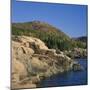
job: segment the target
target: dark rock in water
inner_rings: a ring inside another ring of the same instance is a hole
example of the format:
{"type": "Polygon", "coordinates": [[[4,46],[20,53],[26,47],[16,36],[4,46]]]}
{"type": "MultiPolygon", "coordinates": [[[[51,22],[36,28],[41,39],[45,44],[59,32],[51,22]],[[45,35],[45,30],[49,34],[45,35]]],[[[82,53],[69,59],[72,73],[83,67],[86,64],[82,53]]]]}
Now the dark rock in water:
{"type": "Polygon", "coordinates": [[[73,71],[81,71],[85,69],[80,65],[81,64],[76,63],[72,65],[74,66],[72,67],[73,71]]]}

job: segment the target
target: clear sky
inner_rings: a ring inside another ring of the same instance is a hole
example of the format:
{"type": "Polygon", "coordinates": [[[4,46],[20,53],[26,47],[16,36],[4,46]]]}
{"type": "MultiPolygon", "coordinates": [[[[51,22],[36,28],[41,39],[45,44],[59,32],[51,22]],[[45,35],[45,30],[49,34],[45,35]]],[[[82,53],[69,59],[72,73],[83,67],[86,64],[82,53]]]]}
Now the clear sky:
{"type": "Polygon", "coordinates": [[[87,34],[87,6],[85,5],[75,5],[59,4],[55,4],[45,3],[29,2],[23,2],[12,0],[12,22],[29,22],[35,20],[42,21],[50,24],[60,29],[65,33],[71,37],[75,37],[84,36],[87,34]]]}

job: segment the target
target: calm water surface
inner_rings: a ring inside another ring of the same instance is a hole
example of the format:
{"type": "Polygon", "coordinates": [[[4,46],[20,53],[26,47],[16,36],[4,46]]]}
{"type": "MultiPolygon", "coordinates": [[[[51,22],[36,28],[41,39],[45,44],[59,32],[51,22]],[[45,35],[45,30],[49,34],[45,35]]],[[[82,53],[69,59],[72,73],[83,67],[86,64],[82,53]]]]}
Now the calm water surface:
{"type": "Polygon", "coordinates": [[[78,85],[86,85],[87,83],[87,60],[85,59],[79,59],[77,60],[84,68],[84,70],[82,71],[78,71],[76,72],[72,71],[61,74],[56,75],[46,79],[42,81],[41,80],[40,87],[51,87],[64,86],[78,85]]]}

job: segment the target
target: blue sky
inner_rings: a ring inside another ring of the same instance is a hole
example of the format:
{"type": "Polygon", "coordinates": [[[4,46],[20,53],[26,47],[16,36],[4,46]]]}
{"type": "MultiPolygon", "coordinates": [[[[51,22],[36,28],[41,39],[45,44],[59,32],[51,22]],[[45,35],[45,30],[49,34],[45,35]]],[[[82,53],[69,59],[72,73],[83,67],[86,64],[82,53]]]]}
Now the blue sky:
{"type": "Polygon", "coordinates": [[[74,5],[58,4],[43,3],[29,2],[23,2],[12,0],[12,22],[25,22],[37,20],[39,21],[43,21],[52,25],[60,29],[65,33],[71,37],[75,37],[84,36],[87,34],[87,6],[85,5],[74,5]]]}

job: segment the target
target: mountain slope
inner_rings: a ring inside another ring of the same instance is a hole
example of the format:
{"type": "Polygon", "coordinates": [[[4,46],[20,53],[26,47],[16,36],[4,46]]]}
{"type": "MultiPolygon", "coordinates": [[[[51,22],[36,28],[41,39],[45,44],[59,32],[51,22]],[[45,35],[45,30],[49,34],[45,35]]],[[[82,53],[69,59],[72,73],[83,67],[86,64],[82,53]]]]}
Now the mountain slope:
{"type": "Polygon", "coordinates": [[[36,21],[31,21],[33,22],[20,23],[13,23],[12,26],[16,28],[30,31],[33,30],[38,30],[38,33],[40,31],[41,32],[45,32],[46,33],[47,32],[51,34],[53,34],[53,33],[62,37],[65,36],[63,37],[69,38],[69,36],[68,36],[63,32],[60,30],[56,28],[51,25],[44,22],[36,21]]]}
{"type": "Polygon", "coordinates": [[[87,41],[87,36],[83,36],[81,37],[75,38],[75,40],[80,41],[86,43],[87,41]]]}
{"type": "Polygon", "coordinates": [[[51,25],[44,22],[37,21],[33,21],[33,22],[18,23],[13,23],[12,26],[12,35],[21,35],[32,36],[40,39],[45,42],[46,45],[50,48],[58,49],[62,50],[66,50],[71,49],[76,46],[77,46],[76,43],[76,41],[72,40],[70,37],[60,30],[55,27],[54,27],[51,25]]]}

